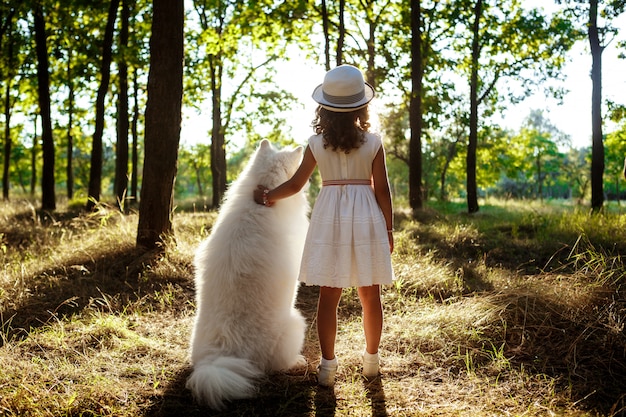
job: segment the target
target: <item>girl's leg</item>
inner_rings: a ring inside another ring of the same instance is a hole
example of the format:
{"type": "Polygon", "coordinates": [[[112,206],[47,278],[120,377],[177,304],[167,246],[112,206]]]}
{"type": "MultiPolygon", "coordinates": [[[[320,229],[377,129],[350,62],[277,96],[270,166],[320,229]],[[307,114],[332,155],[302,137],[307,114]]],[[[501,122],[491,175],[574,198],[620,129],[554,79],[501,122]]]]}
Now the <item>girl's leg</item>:
{"type": "Polygon", "coordinates": [[[362,305],[363,313],[363,323],[366,342],[366,352],[372,354],[377,354],[381,338],[383,323],[383,315],[380,294],[380,285],[374,285],[372,286],[358,288],[358,294],[362,305]]]}
{"type": "Polygon", "coordinates": [[[331,360],[335,358],[335,343],[337,328],[337,309],[342,292],[342,288],[324,287],[320,287],[317,315],[317,329],[321,352],[324,359],[331,360]]]}

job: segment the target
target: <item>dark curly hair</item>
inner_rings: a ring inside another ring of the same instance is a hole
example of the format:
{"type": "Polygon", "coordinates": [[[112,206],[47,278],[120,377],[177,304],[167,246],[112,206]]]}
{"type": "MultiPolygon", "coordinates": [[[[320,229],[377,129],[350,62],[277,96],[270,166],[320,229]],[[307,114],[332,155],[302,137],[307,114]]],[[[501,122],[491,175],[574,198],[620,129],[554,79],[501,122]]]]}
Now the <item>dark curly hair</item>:
{"type": "Polygon", "coordinates": [[[348,153],[353,149],[360,147],[365,142],[365,137],[364,133],[369,131],[370,126],[368,106],[351,112],[334,112],[318,106],[315,113],[315,118],[312,122],[312,126],[316,134],[322,134],[324,141],[324,148],[331,146],[334,151],[341,151],[348,153]]]}

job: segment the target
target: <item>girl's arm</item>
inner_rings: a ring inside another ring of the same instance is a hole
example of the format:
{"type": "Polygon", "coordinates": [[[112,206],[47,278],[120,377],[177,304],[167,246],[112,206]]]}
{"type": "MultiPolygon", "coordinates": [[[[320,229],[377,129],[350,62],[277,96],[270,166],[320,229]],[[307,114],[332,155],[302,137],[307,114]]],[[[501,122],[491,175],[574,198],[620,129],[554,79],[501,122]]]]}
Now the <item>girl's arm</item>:
{"type": "Polygon", "coordinates": [[[254,200],[259,204],[264,204],[267,206],[271,206],[277,200],[285,198],[295,194],[300,191],[309,179],[316,165],[316,161],[308,145],[305,150],[303,159],[299,167],[291,178],[272,190],[268,190],[265,186],[261,185],[253,192],[254,200]]]}
{"type": "Polygon", "coordinates": [[[385,160],[385,154],[382,144],[374,159],[372,164],[373,182],[374,191],[376,199],[383,213],[385,220],[389,239],[390,251],[393,252],[393,213],[392,202],[385,160]]]}

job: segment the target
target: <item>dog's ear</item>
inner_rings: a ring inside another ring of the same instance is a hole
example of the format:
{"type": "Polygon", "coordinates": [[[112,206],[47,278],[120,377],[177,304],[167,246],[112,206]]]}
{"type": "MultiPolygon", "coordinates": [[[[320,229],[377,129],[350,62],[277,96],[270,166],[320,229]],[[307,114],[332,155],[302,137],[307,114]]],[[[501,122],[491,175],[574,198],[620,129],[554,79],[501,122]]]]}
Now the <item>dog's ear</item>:
{"type": "Polygon", "coordinates": [[[301,155],[303,154],[304,148],[303,146],[297,146],[292,152],[300,156],[301,155]]]}
{"type": "Polygon", "coordinates": [[[271,145],[269,141],[270,140],[264,139],[260,142],[259,148],[264,149],[271,146],[271,145]]]}

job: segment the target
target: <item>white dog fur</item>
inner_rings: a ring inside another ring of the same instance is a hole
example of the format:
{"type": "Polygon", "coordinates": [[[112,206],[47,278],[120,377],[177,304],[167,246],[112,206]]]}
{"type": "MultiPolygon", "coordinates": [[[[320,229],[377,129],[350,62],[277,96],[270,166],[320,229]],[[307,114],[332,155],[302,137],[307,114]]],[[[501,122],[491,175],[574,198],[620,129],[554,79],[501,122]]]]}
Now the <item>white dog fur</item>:
{"type": "Polygon", "coordinates": [[[253,397],[256,393],[259,379],[269,372],[284,370],[307,363],[301,355],[306,324],[304,318],[294,306],[297,289],[297,276],[308,224],[308,203],[303,190],[292,197],[277,201],[271,208],[256,204],[251,196],[259,183],[272,189],[292,176],[301,161],[303,149],[276,150],[267,140],[263,140],[243,171],[227,191],[217,219],[208,238],[200,244],[195,256],[196,316],[191,338],[191,363],[194,369],[186,384],[198,402],[216,409],[223,409],[229,400],[253,397]]]}

